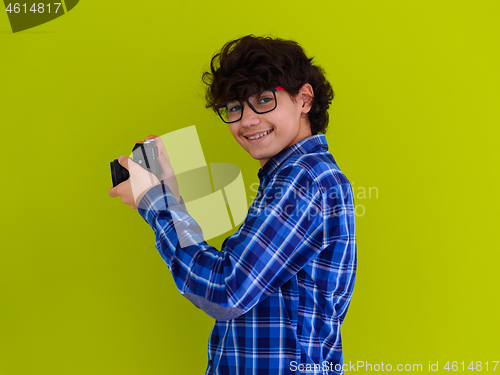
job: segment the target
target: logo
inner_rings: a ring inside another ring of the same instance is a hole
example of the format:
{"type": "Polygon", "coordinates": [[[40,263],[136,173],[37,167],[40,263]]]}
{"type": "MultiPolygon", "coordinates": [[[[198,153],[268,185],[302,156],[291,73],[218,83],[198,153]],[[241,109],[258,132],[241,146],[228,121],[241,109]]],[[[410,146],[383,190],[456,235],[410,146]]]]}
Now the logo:
{"type": "MultiPolygon", "coordinates": [[[[211,163],[207,164],[195,126],[194,125],[162,135],[161,138],[176,176],[181,194],[188,212],[202,228],[204,240],[212,239],[233,229],[244,221],[248,210],[246,192],[241,171],[237,165],[226,163],[211,163]]],[[[178,227],[174,222],[175,229],[180,231],[183,227],[181,222],[178,227]]]]}
{"type": "Polygon", "coordinates": [[[4,0],[5,7],[13,33],[32,28],[51,21],[65,14],[74,8],[78,4],[79,0],[54,0],[57,2],[37,1],[14,2],[9,0],[4,0]]]}

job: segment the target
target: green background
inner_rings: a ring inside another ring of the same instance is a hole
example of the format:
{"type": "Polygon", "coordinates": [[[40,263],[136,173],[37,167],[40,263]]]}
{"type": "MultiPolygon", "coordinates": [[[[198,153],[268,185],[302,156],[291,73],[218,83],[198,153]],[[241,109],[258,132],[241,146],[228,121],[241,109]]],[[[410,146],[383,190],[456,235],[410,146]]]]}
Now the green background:
{"type": "MultiPolygon", "coordinates": [[[[358,274],[352,303],[342,329],[345,361],[392,364],[439,363],[441,373],[445,361],[491,361],[500,361],[499,288],[498,194],[499,88],[499,1],[438,1],[273,1],[263,2],[129,1],[111,2],[86,0],[64,16],[35,28],[12,34],[6,13],[0,13],[0,118],[2,142],[0,289],[0,374],[204,374],[208,336],[214,321],[181,296],[154,245],[154,233],[136,211],[107,195],[111,184],[109,161],[130,152],[134,142],[153,134],[159,135],[196,124],[207,161],[236,163],[242,170],[249,198],[259,165],[236,144],[227,128],[204,104],[201,75],[214,53],[227,41],[250,33],[296,39],[327,73],[336,95],[330,112],[331,122],[327,137],[332,154],[353,185],[357,204],[358,274]]],[[[209,243],[219,246],[224,238],[216,238],[209,243]]]]}

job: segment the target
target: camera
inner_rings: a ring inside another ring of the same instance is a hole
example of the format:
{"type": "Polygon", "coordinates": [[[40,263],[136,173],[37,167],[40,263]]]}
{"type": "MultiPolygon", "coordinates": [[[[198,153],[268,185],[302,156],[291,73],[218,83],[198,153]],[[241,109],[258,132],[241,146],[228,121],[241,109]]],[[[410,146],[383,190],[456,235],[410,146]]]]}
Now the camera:
{"type": "MultiPolygon", "coordinates": [[[[144,140],[144,143],[136,143],[132,151],[133,155],[132,160],[143,168],[152,173],[161,181],[159,165],[157,161],[158,155],[158,150],[154,139],[144,140]]],[[[120,165],[118,159],[116,159],[110,163],[111,167],[111,172],[113,187],[127,180],[130,176],[128,170],[120,165]]]]}

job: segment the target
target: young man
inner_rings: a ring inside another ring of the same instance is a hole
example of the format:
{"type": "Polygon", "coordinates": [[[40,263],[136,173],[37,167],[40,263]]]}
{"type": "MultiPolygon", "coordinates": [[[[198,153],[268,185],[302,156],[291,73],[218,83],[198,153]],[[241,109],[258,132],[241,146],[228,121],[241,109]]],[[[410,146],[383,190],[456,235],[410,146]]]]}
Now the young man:
{"type": "MultiPolygon", "coordinates": [[[[328,109],[333,97],[333,92],[321,69],[313,64],[296,42],[286,40],[248,36],[229,43],[212,59],[211,71],[204,74],[204,82],[208,84],[207,105],[215,110],[240,145],[261,164],[259,193],[250,208],[244,222],[235,234],[225,239],[220,252],[203,241],[200,228],[185,209],[165,150],[160,156],[163,184],[146,171],[124,157],[120,157],[120,163],[130,171],[130,179],[110,190],[110,196],[120,196],[124,202],[137,209],[156,233],[156,246],[172,273],[179,291],[194,304],[216,319],[209,341],[207,374],[342,374],[342,351],[340,328],[350,303],[356,273],[356,246],[353,193],[350,184],[329,152],[324,134],[328,124],[328,109]]],[[[161,150],[161,138],[155,138],[161,150]]]]}

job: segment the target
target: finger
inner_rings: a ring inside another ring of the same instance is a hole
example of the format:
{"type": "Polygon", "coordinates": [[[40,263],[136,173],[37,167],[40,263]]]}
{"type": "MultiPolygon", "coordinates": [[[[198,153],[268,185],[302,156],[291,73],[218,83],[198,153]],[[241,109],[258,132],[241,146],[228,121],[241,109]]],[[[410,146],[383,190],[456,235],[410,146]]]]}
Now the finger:
{"type": "Polygon", "coordinates": [[[155,140],[155,142],[157,146],[159,151],[162,152],[167,153],[166,150],[165,146],[161,137],[156,137],[155,140]]]}
{"type": "Polygon", "coordinates": [[[163,153],[168,159],[168,154],[167,152],[164,144],[161,137],[156,137],[155,140],[156,145],[158,149],[158,150],[160,157],[163,153]]]}
{"type": "Polygon", "coordinates": [[[128,170],[129,170],[129,158],[123,155],[121,155],[118,159],[118,161],[122,167],[123,167],[128,170]]]}
{"type": "Polygon", "coordinates": [[[117,187],[112,187],[108,192],[109,196],[111,197],[115,197],[119,196],[117,189],[117,187]]]}
{"type": "Polygon", "coordinates": [[[154,139],[156,144],[158,145],[159,144],[164,147],[163,144],[162,138],[160,137],[155,137],[154,139]]]}
{"type": "Polygon", "coordinates": [[[160,145],[163,147],[164,147],[163,145],[162,138],[158,136],[154,135],[150,135],[144,140],[147,140],[154,139],[157,146],[160,145]]]}

